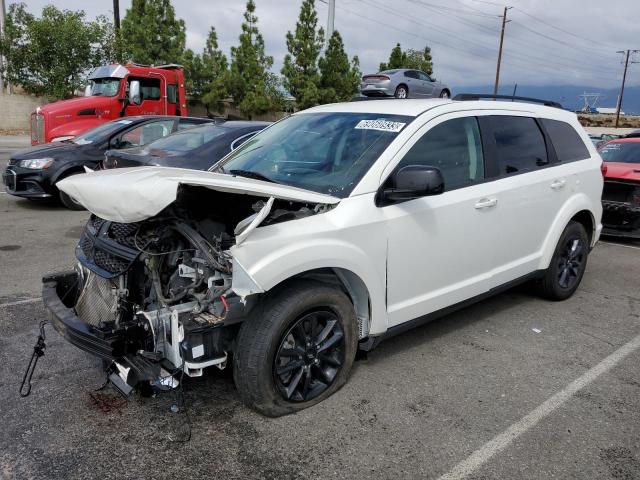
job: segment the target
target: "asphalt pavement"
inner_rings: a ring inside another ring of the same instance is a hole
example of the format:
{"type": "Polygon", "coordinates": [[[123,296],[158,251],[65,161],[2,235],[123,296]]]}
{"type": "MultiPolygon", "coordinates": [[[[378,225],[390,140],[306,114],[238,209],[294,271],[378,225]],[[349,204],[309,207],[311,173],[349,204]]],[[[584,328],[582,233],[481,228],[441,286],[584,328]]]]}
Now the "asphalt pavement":
{"type": "MultiPolygon", "coordinates": [[[[46,354],[38,363],[31,396],[22,399],[17,391],[45,312],[39,298],[42,275],[74,265],[73,251],[87,212],[70,212],[55,204],[32,203],[0,192],[0,412],[0,479],[175,478],[257,479],[332,478],[609,479],[640,479],[640,243],[605,239],[592,251],[584,281],[575,296],[563,303],[540,300],[523,286],[384,342],[366,358],[357,361],[348,384],[328,400],[301,413],[269,420],[242,406],[229,373],[213,371],[185,382],[186,409],[172,414],[173,394],[125,400],[104,384],[99,361],[63,341],[48,325],[46,354]]],[[[0,165],[3,169],[10,151],[21,146],[1,139],[0,165]]]]}

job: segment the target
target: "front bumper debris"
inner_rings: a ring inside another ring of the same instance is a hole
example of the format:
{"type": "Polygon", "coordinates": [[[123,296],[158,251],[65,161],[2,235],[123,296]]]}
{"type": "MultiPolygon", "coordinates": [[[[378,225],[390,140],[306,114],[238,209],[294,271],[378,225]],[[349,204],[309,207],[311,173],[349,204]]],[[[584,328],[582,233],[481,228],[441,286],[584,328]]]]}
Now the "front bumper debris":
{"type": "Polygon", "coordinates": [[[640,206],[634,206],[627,202],[622,202],[602,200],[603,210],[603,218],[602,216],[603,229],[602,234],[612,236],[637,239],[640,239],[640,206]]]}
{"type": "Polygon", "coordinates": [[[113,360],[122,356],[124,352],[122,341],[118,335],[105,333],[94,328],[77,317],[72,307],[79,294],[81,283],[76,271],[69,271],[43,277],[43,288],[42,292],[43,302],[48,314],[50,322],[58,333],[75,346],[91,354],[107,360],[113,360]]]}

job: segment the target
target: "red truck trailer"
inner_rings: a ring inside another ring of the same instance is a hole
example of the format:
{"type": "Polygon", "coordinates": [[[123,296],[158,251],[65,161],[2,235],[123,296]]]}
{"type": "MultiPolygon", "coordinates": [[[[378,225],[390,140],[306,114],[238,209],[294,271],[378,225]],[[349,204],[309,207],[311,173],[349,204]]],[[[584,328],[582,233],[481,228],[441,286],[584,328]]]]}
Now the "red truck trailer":
{"type": "Polygon", "coordinates": [[[183,116],[187,115],[187,105],[183,71],[180,65],[148,66],[133,64],[121,65],[113,64],[96,68],[89,76],[90,83],[86,89],[84,97],[76,98],[54,102],[38,108],[31,115],[31,144],[35,145],[55,141],[70,139],[105,122],[121,117],[143,115],[172,115],[183,116]]]}

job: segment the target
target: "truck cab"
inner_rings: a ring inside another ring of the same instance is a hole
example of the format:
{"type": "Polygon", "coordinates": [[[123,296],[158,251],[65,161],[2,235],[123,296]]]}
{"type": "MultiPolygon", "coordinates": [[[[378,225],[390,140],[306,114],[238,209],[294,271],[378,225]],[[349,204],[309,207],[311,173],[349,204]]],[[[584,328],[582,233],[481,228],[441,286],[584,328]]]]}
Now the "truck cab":
{"type": "Polygon", "coordinates": [[[153,67],[134,64],[122,65],[115,64],[98,67],[89,75],[90,82],[85,91],[85,96],[51,103],[37,108],[31,115],[31,144],[35,145],[55,141],[69,140],[103,123],[120,117],[144,115],[168,115],[187,116],[187,110],[183,71],[180,65],[169,65],[153,67]]]}

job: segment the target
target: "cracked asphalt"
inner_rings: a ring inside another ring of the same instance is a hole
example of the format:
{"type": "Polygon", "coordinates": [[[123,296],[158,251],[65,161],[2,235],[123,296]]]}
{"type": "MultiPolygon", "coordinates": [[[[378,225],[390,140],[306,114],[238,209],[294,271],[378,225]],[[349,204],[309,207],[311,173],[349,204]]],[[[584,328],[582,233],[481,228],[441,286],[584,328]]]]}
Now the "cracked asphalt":
{"type": "MultiPolygon", "coordinates": [[[[38,322],[46,316],[39,297],[41,275],[73,266],[73,250],[87,212],[69,212],[55,205],[33,203],[1,193],[0,198],[0,404],[0,479],[173,478],[279,479],[300,478],[439,478],[640,334],[640,243],[607,240],[593,250],[582,286],[574,297],[562,303],[542,301],[522,286],[387,341],[356,364],[348,384],[326,402],[300,413],[277,419],[264,418],[241,405],[229,374],[211,371],[204,377],[185,381],[186,410],[171,414],[172,394],[124,400],[108,387],[97,391],[103,383],[99,361],[66,343],[48,325],[46,354],[37,365],[31,397],[21,398],[17,390],[37,336],[38,322]]],[[[469,479],[640,479],[640,350],[635,349],[468,474],[469,479]]],[[[20,138],[0,141],[0,165],[2,169],[20,138]]]]}

